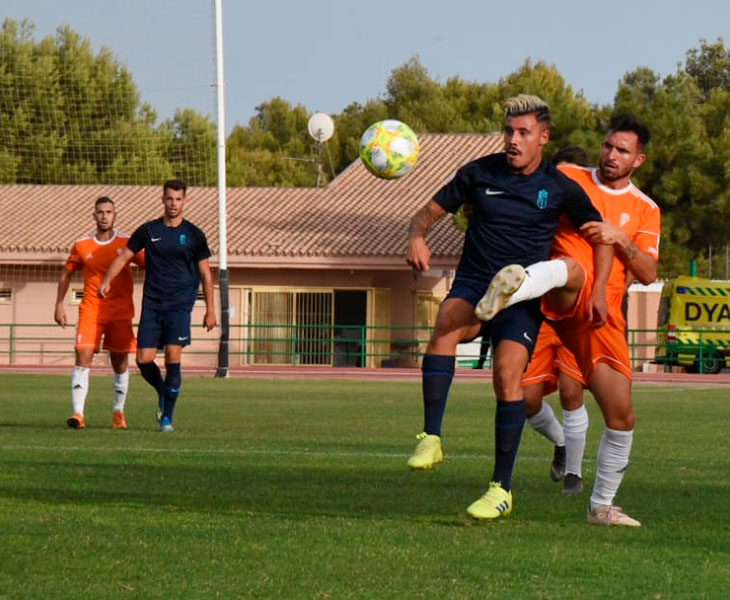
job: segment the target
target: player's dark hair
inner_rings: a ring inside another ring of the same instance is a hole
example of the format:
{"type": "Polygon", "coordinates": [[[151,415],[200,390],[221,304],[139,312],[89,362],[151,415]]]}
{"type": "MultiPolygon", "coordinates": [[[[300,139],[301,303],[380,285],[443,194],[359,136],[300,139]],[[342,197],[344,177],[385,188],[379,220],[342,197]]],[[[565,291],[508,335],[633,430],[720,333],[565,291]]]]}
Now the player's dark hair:
{"type": "Polygon", "coordinates": [[[182,190],[184,196],[186,193],[187,187],[186,183],[180,180],[176,179],[166,180],[163,186],[163,193],[164,195],[169,188],[173,190],[178,191],[182,190]]]}
{"type": "Polygon", "coordinates": [[[97,198],[94,205],[95,209],[101,204],[109,203],[113,205],[115,204],[113,200],[110,198],[106,196],[102,196],[102,197],[97,198]]]}
{"type": "Polygon", "coordinates": [[[561,163],[569,163],[584,167],[588,167],[590,163],[588,155],[584,149],[578,146],[564,146],[559,149],[552,158],[552,162],[555,166],[561,163]]]}
{"type": "Polygon", "coordinates": [[[621,113],[612,117],[609,123],[608,132],[632,132],[637,135],[639,143],[642,148],[649,144],[650,138],[650,132],[647,126],[636,117],[629,113],[621,113]]]}

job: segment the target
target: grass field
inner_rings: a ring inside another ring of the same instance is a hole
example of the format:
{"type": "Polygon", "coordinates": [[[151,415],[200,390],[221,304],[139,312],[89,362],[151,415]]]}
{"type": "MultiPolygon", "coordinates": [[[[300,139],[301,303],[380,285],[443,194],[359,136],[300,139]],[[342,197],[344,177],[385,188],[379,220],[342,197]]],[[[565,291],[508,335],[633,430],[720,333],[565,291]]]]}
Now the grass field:
{"type": "MultiPolygon", "coordinates": [[[[1,375],[0,386],[0,598],[68,599],[75,598],[280,598],[285,599],[538,598],[543,599],[628,598],[730,598],[730,457],[728,439],[730,396],[728,389],[639,387],[634,390],[638,421],[632,462],[617,501],[645,524],[639,529],[595,527],[585,524],[586,497],[565,497],[548,477],[551,449],[541,437],[526,428],[514,478],[515,510],[509,518],[477,525],[465,518],[464,508],[485,490],[492,465],[493,394],[486,383],[456,383],[452,390],[445,430],[446,463],[432,473],[410,473],[404,466],[421,424],[420,384],[403,382],[307,381],[185,378],[176,418],[177,433],[164,435],[156,431],[152,396],[140,378],[133,376],[127,413],[131,430],[110,431],[110,377],[93,377],[87,408],[87,431],[69,431],[64,424],[70,410],[68,376],[1,375]]],[[[602,428],[599,414],[590,400],[591,423],[584,476],[592,484],[595,451],[602,428]]]]}

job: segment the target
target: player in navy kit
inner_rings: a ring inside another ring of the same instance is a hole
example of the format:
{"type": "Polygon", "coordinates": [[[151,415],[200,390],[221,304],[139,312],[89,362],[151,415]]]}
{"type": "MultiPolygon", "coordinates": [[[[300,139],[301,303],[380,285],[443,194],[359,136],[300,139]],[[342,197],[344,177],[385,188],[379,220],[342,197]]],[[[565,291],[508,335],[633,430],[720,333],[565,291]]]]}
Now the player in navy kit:
{"type": "Polygon", "coordinates": [[[130,257],[144,248],[146,257],[146,265],[142,309],[137,338],[137,364],[144,378],[158,393],[160,411],[159,418],[161,432],[173,432],[173,414],[181,383],[181,371],[180,366],[182,349],[191,342],[190,316],[201,282],[206,305],[203,324],[209,332],[217,323],[214,307],[213,285],[209,262],[210,253],[205,235],[199,228],[183,218],[183,210],[186,199],[186,184],[177,180],[168,180],[163,186],[163,216],[142,225],[131,236],[126,247],[110,266],[99,289],[101,297],[108,291],[110,283],[130,257]],[[158,348],[164,348],[166,373],[164,381],[160,371],[154,360],[158,348]]]}
{"type": "MultiPolygon", "coordinates": [[[[521,388],[521,378],[533,348],[542,319],[539,300],[521,303],[501,311],[485,324],[475,315],[475,307],[482,298],[495,274],[508,264],[530,265],[546,259],[560,216],[565,213],[578,227],[586,222],[601,221],[601,217],[581,188],[542,157],[542,152],[549,139],[550,113],[548,105],[536,96],[520,95],[505,102],[506,121],[504,132],[505,152],[480,158],[459,169],[453,178],[411,219],[406,262],[419,272],[429,268],[430,252],[425,238],[435,222],[448,212],[455,213],[462,204],[470,204],[472,210],[461,258],[450,293],[440,306],[434,330],[422,363],[422,377],[425,423],[416,448],[407,465],[413,470],[426,470],[443,461],[441,427],[449,389],[453,377],[457,343],[477,337],[483,325],[493,344],[493,383],[497,400],[495,423],[495,465],[488,491],[467,508],[467,513],[475,519],[494,519],[512,512],[511,477],[525,419],[526,407],[521,388]]],[[[600,245],[596,247],[596,265],[599,272],[608,272],[613,255],[611,247],[600,245]]],[[[596,322],[605,321],[605,298],[595,298],[596,322]]]]}

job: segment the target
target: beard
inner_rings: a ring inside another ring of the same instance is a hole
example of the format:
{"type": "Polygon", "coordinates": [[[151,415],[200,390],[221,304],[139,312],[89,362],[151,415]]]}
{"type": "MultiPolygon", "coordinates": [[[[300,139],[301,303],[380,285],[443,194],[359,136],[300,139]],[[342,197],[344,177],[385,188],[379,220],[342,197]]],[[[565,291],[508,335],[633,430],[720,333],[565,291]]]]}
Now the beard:
{"type": "Polygon", "coordinates": [[[629,168],[622,169],[618,167],[609,166],[605,163],[599,163],[599,170],[601,177],[604,181],[614,181],[619,180],[631,175],[633,170],[629,168]]]}

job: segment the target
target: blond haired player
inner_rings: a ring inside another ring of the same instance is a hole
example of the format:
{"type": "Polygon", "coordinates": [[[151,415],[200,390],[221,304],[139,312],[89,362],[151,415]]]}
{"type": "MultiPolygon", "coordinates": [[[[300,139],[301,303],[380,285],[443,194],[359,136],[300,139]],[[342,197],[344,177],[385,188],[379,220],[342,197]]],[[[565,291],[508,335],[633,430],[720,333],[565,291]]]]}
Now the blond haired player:
{"type": "MultiPolygon", "coordinates": [[[[84,280],[83,299],[80,305],[75,344],[76,361],[72,376],[71,388],[73,413],[66,423],[70,428],[80,429],[86,428],[84,412],[89,383],[89,374],[94,353],[99,352],[103,336],[103,349],[109,351],[110,360],[114,373],[114,393],[112,429],[128,429],[124,411],[128,387],[128,353],[135,350],[135,338],[132,330],[133,306],[133,280],[129,263],[124,267],[122,275],[115,280],[109,295],[103,299],[98,297],[97,290],[108,267],[126,246],[129,236],[114,230],[115,212],[114,202],[109,197],[100,197],[95,202],[93,215],[96,222],[96,231],[93,235],[76,240],[67,259],[64,272],[58,283],[54,315],[55,322],[65,328],[67,321],[64,301],[73,273],[82,269],[84,280]]],[[[137,265],[144,266],[144,254],[140,253],[131,258],[137,265]]]]}
{"type": "MultiPolygon", "coordinates": [[[[588,513],[588,523],[606,525],[641,526],[638,522],[613,503],[629,462],[635,419],[631,396],[631,367],[626,336],[626,322],[621,306],[628,273],[642,283],[649,283],[656,278],[660,229],[660,212],[658,206],[630,182],[631,175],[645,160],[644,148],[649,141],[649,130],[632,115],[618,115],[612,119],[601,149],[598,170],[566,166],[561,169],[581,185],[603,217],[603,221],[582,225],[580,234],[566,222],[554,239],[551,255],[559,258],[521,273],[519,284],[508,289],[495,278],[490,299],[477,308],[489,312],[535,297],[533,279],[541,279],[541,270],[556,268],[568,257],[581,265],[583,283],[570,311],[555,310],[550,296],[559,289],[553,289],[543,298],[542,309],[565,345],[573,351],[582,373],[602,412],[606,426],[598,451],[596,476],[588,513]],[[586,239],[594,243],[611,244],[617,253],[605,288],[609,309],[607,323],[598,329],[590,323],[590,306],[585,302],[588,291],[593,287],[592,250],[586,239]]],[[[532,377],[534,373],[527,371],[526,378],[532,377]]]]}
{"type": "MultiPolygon", "coordinates": [[[[528,362],[542,319],[539,299],[508,308],[485,325],[475,316],[475,307],[498,270],[509,264],[527,265],[546,260],[561,215],[566,213],[577,226],[602,219],[582,189],[543,158],[543,149],[550,139],[550,107],[538,96],[520,95],[505,101],[504,152],[480,158],[461,167],[447,184],[412,217],[409,228],[407,263],[419,272],[429,269],[431,254],[426,238],[435,223],[449,212],[454,213],[465,203],[473,206],[459,266],[449,294],[439,307],[434,330],[422,362],[422,382],[424,426],[407,466],[414,471],[428,470],[442,462],[441,429],[449,391],[454,374],[456,348],[459,342],[472,339],[481,333],[490,337],[494,348],[493,384],[497,401],[495,411],[494,467],[487,491],[467,508],[467,514],[478,520],[490,520],[509,515],[513,510],[512,474],[525,420],[526,406],[521,385],[521,377],[528,362]]],[[[608,274],[614,251],[602,243],[595,253],[598,272],[608,274]]],[[[597,318],[605,318],[605,299],[594,298],[597,318]]]]}

